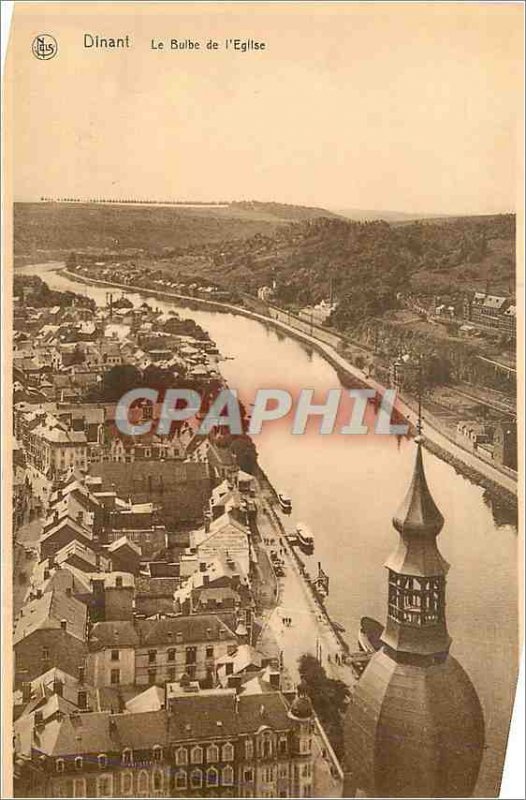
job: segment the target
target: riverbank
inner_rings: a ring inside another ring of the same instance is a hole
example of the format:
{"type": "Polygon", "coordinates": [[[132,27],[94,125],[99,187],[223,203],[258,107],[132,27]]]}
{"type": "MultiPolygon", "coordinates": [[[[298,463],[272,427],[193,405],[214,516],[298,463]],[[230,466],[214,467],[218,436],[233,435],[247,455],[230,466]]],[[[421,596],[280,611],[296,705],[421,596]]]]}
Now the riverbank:
{"type": "MultiPolygon", "coordinates": [[[[300,330],[278,318],[267,316],[240,306],[143,287],[134,287],[124,284],[80,276],[64,267],[58,271],[66,277],[76,282],[118,289],[164,299],[172,299],[190,308],[202,309],[222,313],[229,313],[241,315],[271,326],[302,342],[307,343],[330,364],[340,374],[357,385],[372,388],[381,396],[385,391],[385,387],[356,367],[339,354],[333,345],[318,339],[312,334],[300,330]]],[[[456,470],[491,493],[511,508],[517,508],[517,482],[512,478],[478,457],[455,442],[444,432],[435,428],[430,421],[426,420],[424,445],[440,458],[453,465],[456,470]]],[[[398,397],[396,409],[409,423],[415,426],[417,421],[417,413],[398,397]]]]}

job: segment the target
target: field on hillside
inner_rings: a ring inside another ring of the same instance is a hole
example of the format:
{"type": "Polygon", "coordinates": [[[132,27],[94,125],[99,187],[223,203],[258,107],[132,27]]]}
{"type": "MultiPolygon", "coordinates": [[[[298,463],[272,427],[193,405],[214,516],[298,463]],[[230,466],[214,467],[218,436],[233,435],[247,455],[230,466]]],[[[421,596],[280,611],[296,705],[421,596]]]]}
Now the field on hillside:
{"type": "Polygon", "coordinates": [[[199,207],[81,203],[64,203],[43,202],[39,203],[14,203],[14,255],[29,254],[32,250],[53,251],[135,248],[160,254],[164,249],[184,249],[234,239],[247,239],[257,234],[272,235],[276,229],[286,224],[325,215],[329,217],[335,216],[326,210],[272,203],[241,202],[220,206],[199,207]]]}

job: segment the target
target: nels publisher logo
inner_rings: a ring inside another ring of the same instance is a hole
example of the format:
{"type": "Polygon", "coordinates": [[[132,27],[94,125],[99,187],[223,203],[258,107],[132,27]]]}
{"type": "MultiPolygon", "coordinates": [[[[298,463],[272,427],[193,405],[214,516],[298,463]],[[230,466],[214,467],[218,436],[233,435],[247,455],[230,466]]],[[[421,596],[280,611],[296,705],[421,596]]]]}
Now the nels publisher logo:
{"type": "Polygon", "coordinates": [[[35,57],[41,60],[48,60],[53,58],[58,52],[58,45],[56,40],[52,35],[46,34],[40,34],[33,39],[32,46],[32,51],[35,57]]]}

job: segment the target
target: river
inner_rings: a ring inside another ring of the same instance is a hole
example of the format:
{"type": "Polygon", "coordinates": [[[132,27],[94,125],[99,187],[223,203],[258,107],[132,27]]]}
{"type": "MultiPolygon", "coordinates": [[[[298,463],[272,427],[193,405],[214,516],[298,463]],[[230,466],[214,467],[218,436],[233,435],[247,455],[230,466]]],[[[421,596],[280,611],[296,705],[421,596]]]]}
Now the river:
{"type": "MultiPolygon", "coordinates": [[[[409,485],[415,454],[414,442],[383,436],[321,436],[312,431],[304,436],[293,436],[285,423],[255,439],[260,463],[275,487],[288,493],[294,502],[290,525],[300,519],[309,525],[315,536],[314,562],[320,561],[330,577],[329,614],[344,626],[351,649],[356,649],[356,634],[361,616],[368,615],[384,621],[386,611],[387,577],[383,564],[398,539],[390,521],[409,485]]],[[[426,451],[424,458],[428,481],[434,497],[446,520],[438,545],[450,565],[447,592],[447,619],[453,642],[451,650],[467,670],[479,694],[486,721],[486,747],[476,792],[477,796],[498,796],[516,679],[518,658],[518,541],[516,525],[497,508],[484,490],[455,471],[452,467],[426,451]]],[[[187,309],[152,297],[148,302],[163,309],[177,308],[183,316],[192,318],[208,331],[227,360],[220,365],[223,376],[250,403],[257,387],[310,388],[322,393],[341,385],[334,369],[311,348],[257,321],[237,315],[187,309]]],[[[39,274],[52,289],[78,291],[104,304],[107,289],[77,283],[53,271],[25,267],[16,274],[39,274]]],[[[144,295],[127,293],[134,303],[144,302],[144,295]]]]}

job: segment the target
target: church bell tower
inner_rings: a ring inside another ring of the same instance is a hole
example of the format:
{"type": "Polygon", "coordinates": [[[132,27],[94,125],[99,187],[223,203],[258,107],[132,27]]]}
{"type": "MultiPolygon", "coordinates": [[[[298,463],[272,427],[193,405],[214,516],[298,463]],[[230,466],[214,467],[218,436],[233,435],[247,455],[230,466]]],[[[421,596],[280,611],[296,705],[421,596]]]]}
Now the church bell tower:
{"type": "Polygon", "coordinates": [[[352,692],[344,724],[345,758],[344,796],[397,797],[467,797],[473,794],[480,766],[484,743],[484,720],[478,696],[466,672],[449,651],[451,642],[446,622],[446,577],[449,566],[439,552],[436,541],[445,521],[432,497],[425,476],[419,423],[415,464],[410,487],[392,522],[399,536],[397,545],[386,563],[388,578],[386,623],[381,639],[382,646],[372,657],[352,692]]]}

